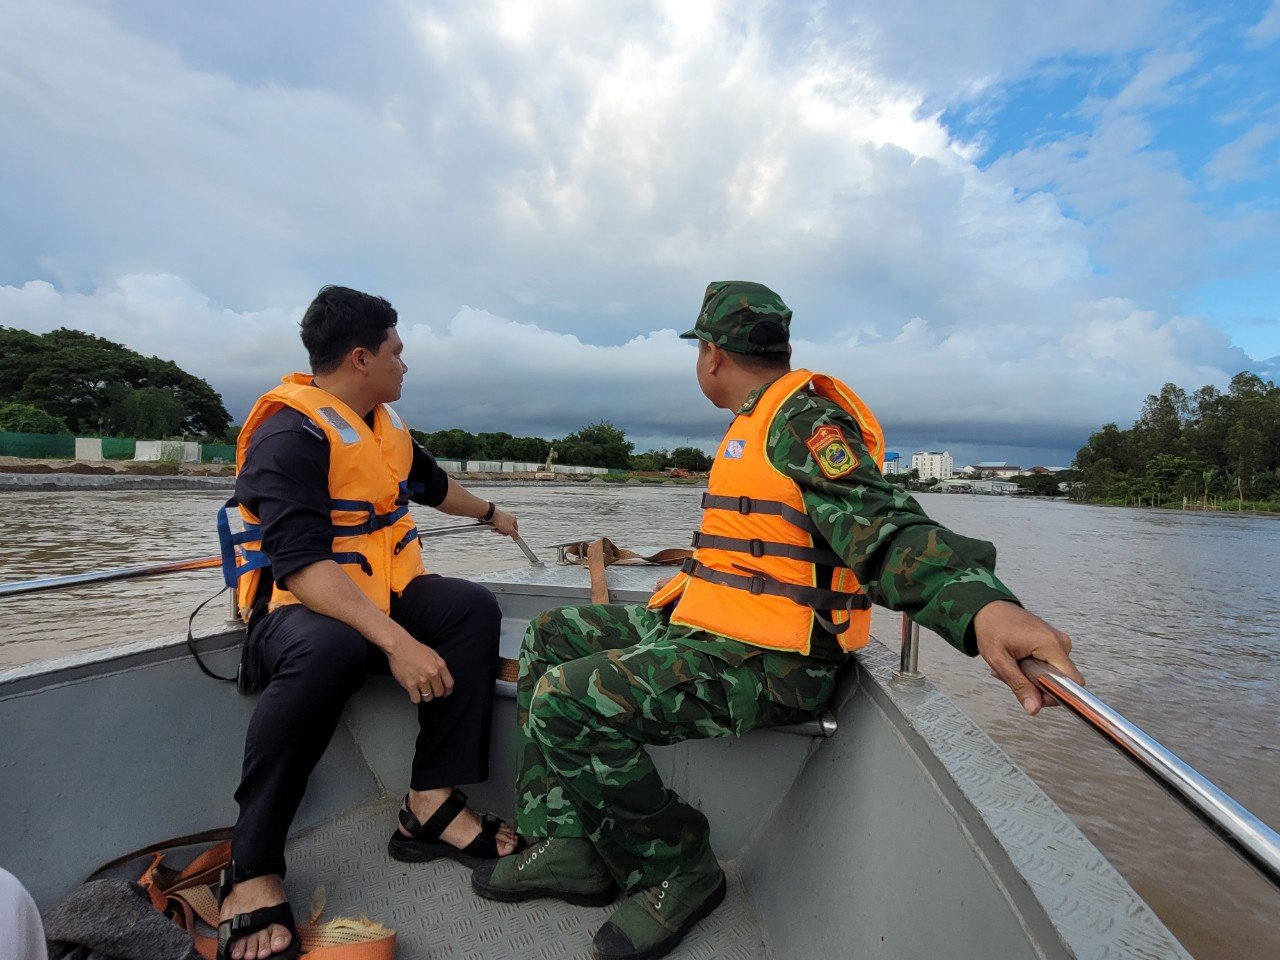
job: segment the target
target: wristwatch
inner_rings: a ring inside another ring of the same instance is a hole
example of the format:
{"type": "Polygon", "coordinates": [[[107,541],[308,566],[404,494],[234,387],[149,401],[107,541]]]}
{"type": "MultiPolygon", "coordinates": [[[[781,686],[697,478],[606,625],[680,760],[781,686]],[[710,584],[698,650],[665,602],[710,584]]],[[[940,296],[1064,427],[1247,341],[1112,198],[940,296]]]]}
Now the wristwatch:
{"type": "Polygon", "coordinates": [[[495,504],[491,501],[489,501],[487,510],[483,516],[479,518],[479,522],[487,524],[491,522],[496,510],[495,504]]]}

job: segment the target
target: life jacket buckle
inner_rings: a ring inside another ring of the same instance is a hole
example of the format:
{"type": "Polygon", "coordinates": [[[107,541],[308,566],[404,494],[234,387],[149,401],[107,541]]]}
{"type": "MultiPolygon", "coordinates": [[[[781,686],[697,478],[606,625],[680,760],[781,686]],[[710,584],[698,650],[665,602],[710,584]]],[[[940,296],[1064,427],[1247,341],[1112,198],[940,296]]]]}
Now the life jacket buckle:
{"type": "Polygon", "coordinates": [[[765,556],[765,549],[764,542],[760,539],[752,539],[748,542],[751,557],[759,558],[765,556]]]}
{"type": "Polygon", "coordinates": [[[749,515],[752,511],[753,503],[751,498],[745,495],[738,498],[738,512],[742,515],[749,515]]]}
{"type": "Polygon", "coordinates": [[[697,561],[692,557],[686,557],[681,561],[680,569],[682,573],[692,575],[697,567],[697,561]]]}
{"type": "Polygon", "coordinates": [[[765,576],[755,575],[750,578],[750,583],[749,592],[753,595],[759,595],[763,594],[766,584],[765,576]]]}

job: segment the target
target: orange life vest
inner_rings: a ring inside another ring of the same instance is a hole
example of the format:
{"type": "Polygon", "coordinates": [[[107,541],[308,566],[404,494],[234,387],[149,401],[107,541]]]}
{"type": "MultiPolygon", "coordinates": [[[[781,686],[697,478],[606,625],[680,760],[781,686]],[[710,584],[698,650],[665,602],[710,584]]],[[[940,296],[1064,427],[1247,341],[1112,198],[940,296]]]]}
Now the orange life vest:
{"type": "MultiPolygon", "coordinates": [[[[388,404],[375,408],[372,428],[342,401],[314,385],[312,376],[294,372],[256,402],[241,430],[237,442],[237,470],[243,469],[254,433],[268,418],[286,406],[300,411],[325,433],[329,444],[329,489],[333,558],[382,612],[389,612],[391,595],[401,593],[412,579],[425,573],[418,531],[408,509],[409,475],[413,459],[413,441],[405,424],[388,404]]],[[[262,550],[260,520],[233,499],[220,511],[219,524],[225,581],[237,589],[237,608],[245,620],[258,596],[261,572],[271,561],[262,550]],[[228,509],[238,505],[244,531],[234,532],[228,509]]],[[[270,609],[301,601],[277,584],[272,589],[270,609]]]]}
{"type": "Polygon", "coordinates": [[[867,644],[870,628],[870,603],[853,572],[826,544],[808,515],[799,485],[772,465],[766,451],[769,429],[778,411],[797,391],[808,390],[839,405],[857,421],[863,442],[879,468],[884,459],[884,438],[877,419],[853,391],[835,378],[801,369],[789,372],[768,387],[751,410],[736,417],[718,449],[704,496],[702,522],[694,540],[695,553],[673,580],[655,593],[648,605],[657,609],[675,603],[670,622],[691,626],[760,647],[809,653],[814,622],[837,636],[842,650],[853,651],[867,644]],[[832,568],[831,587],[819,587],[819,565],[832,568]]]}

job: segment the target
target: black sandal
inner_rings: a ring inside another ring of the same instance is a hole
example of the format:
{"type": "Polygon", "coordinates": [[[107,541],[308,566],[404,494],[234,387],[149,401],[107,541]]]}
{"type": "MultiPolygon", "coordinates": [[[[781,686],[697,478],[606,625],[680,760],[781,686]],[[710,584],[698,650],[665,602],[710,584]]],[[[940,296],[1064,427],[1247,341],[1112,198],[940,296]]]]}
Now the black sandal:
{"type": "MultiPolygon", "coordinates": [[[[446,857],[473,868],[483,861],[499,859],[502,855],[498,850],[496,835],[503,823],[502,819],[490,813],[481,814],[481,833],[464,848],[458,848],[441,840],[441,834],[455,818],[467,808],[467,796],[459,789],[455,788],[452,793],[423,824],[409,809],[408,794],[398,816],[400,826],[410,835],[405,835],[398,830],[394,832],[388,844],[388,851],[391,857],[402,862],[420,863],[446,857]]],[[[513,853],[518,853],[527,847],[527,841],[518,835],[513,853]]]]}
{"type": "MultiPolygon", "coordinates": [[[[216,960],[231,960],[230,949],[235,942],[262,931],[273,925],[283,925],[291,936],[289,945],[282,952],[271,954],[268,960],[293,960],[301,954],[301,944],[294,917],[289,902],[285,902],[257,909],[219,922],[216,960]]],[[[217,897],[219,908],[235,885],[256,875],[241,869],[232,861],[221,873],[217,897]]]]}

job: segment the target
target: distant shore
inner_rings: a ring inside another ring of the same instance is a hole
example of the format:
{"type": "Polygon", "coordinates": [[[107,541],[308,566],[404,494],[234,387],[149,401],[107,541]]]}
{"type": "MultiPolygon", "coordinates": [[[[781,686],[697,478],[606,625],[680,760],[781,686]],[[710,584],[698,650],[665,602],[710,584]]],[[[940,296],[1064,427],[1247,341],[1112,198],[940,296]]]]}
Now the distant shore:
{"type": "MultiPolygon", "coordinates": [[[[234,470],[230,465],[210,464],[180,464],[128,461],[94,463],[0,457],[0,492],[48,492],[156,490],[232,490],[235,484],[234,470]]],[[[703,486],[706,479],[682,478],[678,479],[651,475],[626,477],[574,474],[558,474],[554,480],[539,479],[532,473],[463,472],[449,474],[470,486],[496,486],[514,484],[540,486],[616,485],[621,486],[658,485],[703,486]]]]}

